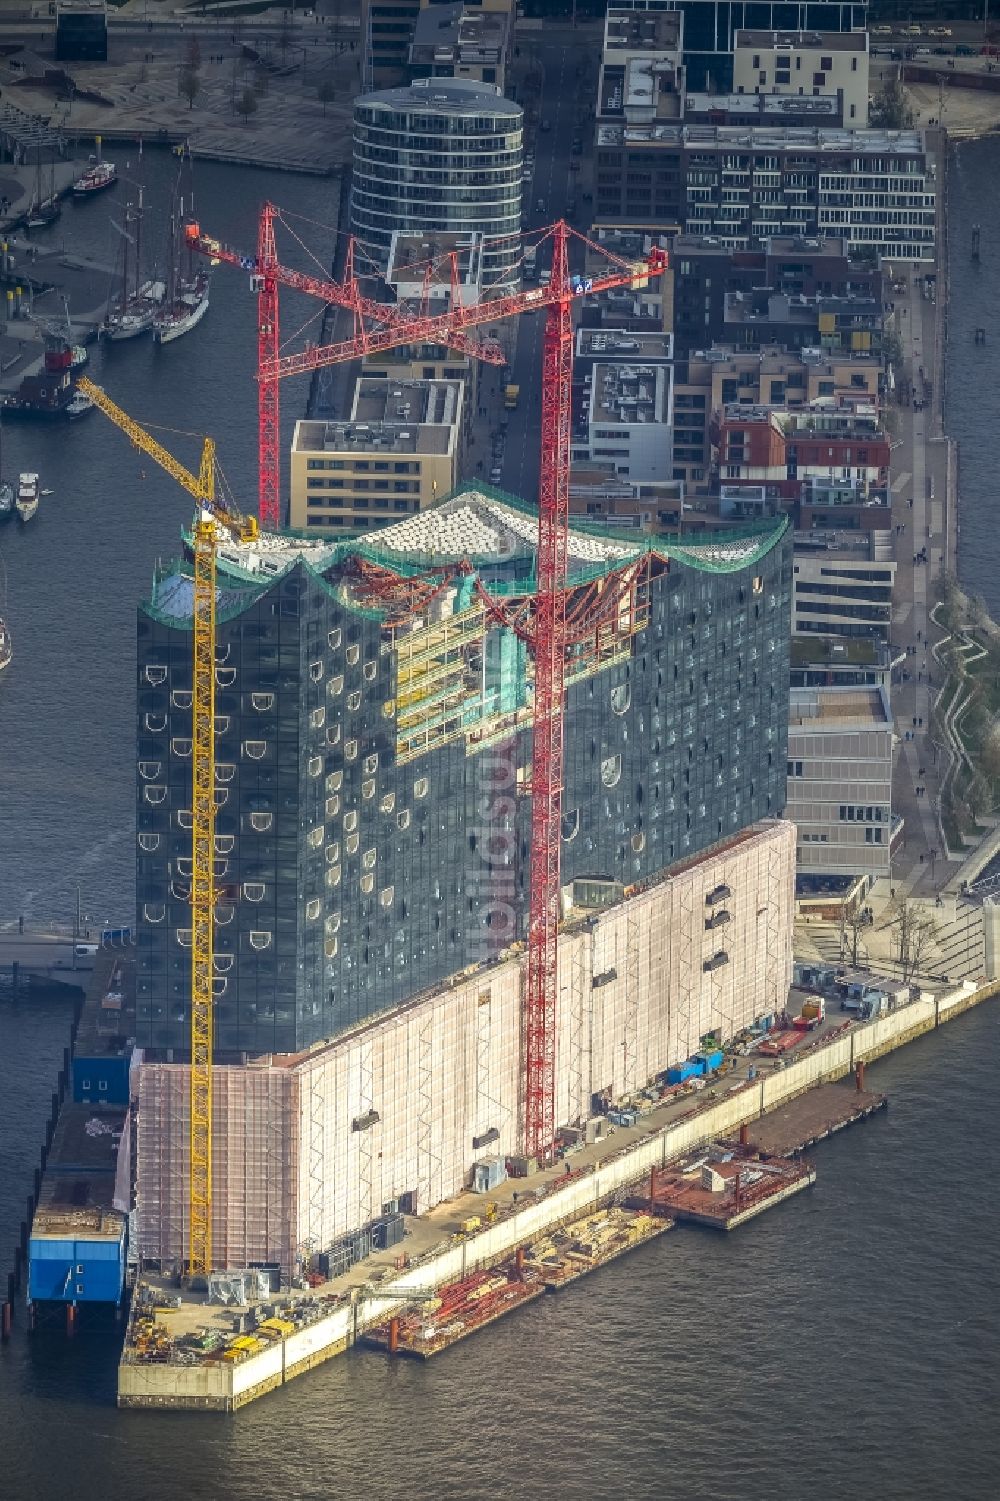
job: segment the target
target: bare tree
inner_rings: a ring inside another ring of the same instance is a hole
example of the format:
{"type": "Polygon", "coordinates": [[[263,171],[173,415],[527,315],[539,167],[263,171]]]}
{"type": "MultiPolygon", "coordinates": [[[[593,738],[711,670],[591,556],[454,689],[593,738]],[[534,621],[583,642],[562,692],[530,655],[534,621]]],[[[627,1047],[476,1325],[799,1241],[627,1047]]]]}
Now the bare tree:
{"type": "Polygon", "coordinates": [[[966,802],[974,822],[978,822],[981,817],[991,811],[992,805],[992,798],[989,786],[982,774],[976,772],[971,779],[966,790],[966,802]]]}
{"type": "Polygon", "coordinates": [[[905,897],[895,903],[884,926],[895,931],[896,959],[900,967],[902,979],[906,982],[920,969],[921,964],[937,934],[937,925],[919,906],[905,897]]]}
{"type": "Polygon", "coordinates": [[[200,45],[196,36],[191,36],[188,41],[185,50],[185,66],[192,71],[197,71],[201,63],[201,54],[200,45]]]}
{"type": "Polygon", "coordinates": [[[323,106],[323,113],[326,114],[328,104],[335,101],[338,96],[338,90],[336,85],[331,79],[326,79],[321,81],[317,88],[317,96],[323,106]]]}
{"type": "Polygon", "coordinates": [[[872,925],[873,918],[868,908],[857,902],[850,912],[842,911],[841,924],[841,954],[843,955],[846,946],[850,954],[852,965],[856,968],[859,962],[859,951],[863,935],[872,925]]]}
{"type": "Polygon", "coordinates": [[[189,109],[193,107],[194,101],[201,89],[201,84],[197,73],[191,67],[184,68],[179,77],[178,85],[180,93],[188,99],[189,109]]]}
{"type": "Polygon", "coordinates": [[[982,771],[985,776],[993,780],[1000,778],[1000,726],[994,723],[989,726],[984,735],[978,759],[982,771]]]}
{"type": "Polygon", "coordinates": [[[243,118],[245,124],[258,107],[257,97],[253,89],[248,87],[244,90],[237,103],[237,111],[243,118]]]}

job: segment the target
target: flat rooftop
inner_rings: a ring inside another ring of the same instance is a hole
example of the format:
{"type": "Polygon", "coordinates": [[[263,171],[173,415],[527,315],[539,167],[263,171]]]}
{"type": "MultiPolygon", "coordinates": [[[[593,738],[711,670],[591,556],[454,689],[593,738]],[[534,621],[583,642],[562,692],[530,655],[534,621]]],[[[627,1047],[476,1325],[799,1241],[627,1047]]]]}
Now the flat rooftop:
{"type": "Polygon", "coordinates": [[[604,42],[605,51],[638,51],[679,53],[682,47],[683,13],[679,11],[652,11],[609,8],[606,15],[604,42]]]}
{"type": "Polygon", "coordinates": [[[882,319],[882,302],[868,290],[845,295],[787,293],[760,286],[747,292],[737,290],[725,293],[724,321],[731,324],[782,323],[800,327],[812,327],[821,314],[839,317],[882,319]]]}
{"type": "Polygon", "coordinates": [[[628,361],[654,360],[660,362],[668,362],[672,357],[672,333],[623,329],[600,329],[578,328],[576,355],[583,358],[597,357],[605,361],[627,357],[628,361]]]}
{"type": "Polygon", "coordinates": [[[835,95],[807,96],[773,93],[754,95],[737,94],[715,95],[688,92],[685,99],[684,115],[692,123],[700,123],[712,115],[758,115],[763,123],[778,122],[787,117],[805,117],[819,125],[837,126],[842,120],[842,103],[835,95]]]}
{"type": "Polygon", "coordinates": [[[922,131],[869,129],[856,131],[805,126],[730,126],[699,124],[673,125],[634,125],[602,124],[597,129],[597,145],[617,145],[624,141],[649,142],[678,147],[771,152],[790,151],[822,155],[923,157],[926,153],[922,131]]]}
{"type": "Polygon", "coordinates": [[[135,1037],[135,963],[134,950],[102,950],[95,957],[80,1019],[74,1050],[76,1056],[120,1056],[127,1051],[135,1037]]]}
{"type": "Polygon", "coordinates": [[[432,297],[445,297],[451,295],[453,266],[461,287],[478,288],[481,276],[483,237],[480,232],[434,231],[419,232],[397,231],[393,234],[385,280],[388,285],[418,287],[432,297]]]}
{"type": "Polygon", "coordinates": [[[595,363],[592,377],[590,422],[609,422],[627,425],[668,423],[670,419],[670,373],[662,366],[645,366],[638,364],[595,363]]]}
{"type": "Polygon", "coordinates": [[[833,375],[836,370],[872,368],[881,369],[881,363],[877,356],[850,352],[836,353],[810,349],[792,350],[777,346],[771,346],[758,350],[739,350],[718,346],[710,350],[694,350],[689,357],[689,364],[699,360],[724,373],[739,373],[758,368],[763,374],[775,375],[787,372],[809,370],[819,375],[833,375]]]}
{"type": "Polygon", "coordinates": [[[790,691],[789,725],[800,726],[832,727],[842,725],[883,727],[892,723],[884,695],[879,688],[834,687],[806,688],[793,687],[790,691]]]}
{"type": "Polygon", "coordinates": [[[356,382],[351,418],[346,421],[303,420],[296,424],[293,440],[293,453],[322,453],[448,455],[454,446],[461,409],[462,383],[455,381],[368,379],[356,382]]]}
{"type": "Polygon", "coordinates": [[[464,118],[508,116],[513,124],[522,117],[521,105],[502,96],[497,86],[477,81],[447,78],[433,78],[416,81],[408,86],[380,90],[362,96],[356,101],[356,105],[377,106],[392,111],[398,110],[412,113],[447,114],[464,118]]]}
{"type": "Polygon", "coordinates": [[[863,53],[868,52],[868,33],[864,30],[841,32],[825,32],[806,30],[778,30],[774,31],[745,29],[735,31],[735,48],[762,49],[819,49],[830,52],[863,53]]]}
{"type": "Polygon", "coordinates": [[[31,1229],[32,1237],[121,1240],[125,1229],[125,1215],[114,1207],[119,1161],[119,1151],[129,1114],[125,1108],[66,1102],[61,1107],[31,1229]]]}
{"type": "Polygon", "coordinates": [[[848,637],[840,639],[822,636],[809,637],[793,637],[791,641],[791,667],[824,666],[887,666],[887,651],[883,643],[865,638],[848,637]]]}
{"type": "Polygon", "coordinates": [[[505,12],[470,12],[460,3],[432,6],[418,11],[409,55],[411,63],[445,64],[451,62],[498,64],[506,43],[508,18],[505,12]]]}

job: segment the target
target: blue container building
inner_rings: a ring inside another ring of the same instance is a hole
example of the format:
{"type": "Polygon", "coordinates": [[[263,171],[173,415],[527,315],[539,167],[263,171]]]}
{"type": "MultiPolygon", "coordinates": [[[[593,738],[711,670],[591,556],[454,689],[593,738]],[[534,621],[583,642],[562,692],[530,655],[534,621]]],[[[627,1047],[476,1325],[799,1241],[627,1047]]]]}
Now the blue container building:
{"type": "Polygon", "coordinates": [[[28,1263],[28,1302],[95,1303],[120,1303],[125,1283],[129,1168],[129,1119],[127,1109],[66,1102],[60,1113],[30,1230],[28,1263]]]}

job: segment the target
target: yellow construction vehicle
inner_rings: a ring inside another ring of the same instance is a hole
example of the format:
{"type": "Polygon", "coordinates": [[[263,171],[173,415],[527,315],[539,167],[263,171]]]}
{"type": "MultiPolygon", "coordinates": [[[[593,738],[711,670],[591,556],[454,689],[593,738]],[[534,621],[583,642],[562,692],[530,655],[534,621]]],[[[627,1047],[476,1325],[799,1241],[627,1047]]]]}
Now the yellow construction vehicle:
{"type": "Polygon", "coordinates": [[[81,377],[77,385],[140,451],[154,460],[198,501],[199,511],[194,528],[192,763],[192,937],[190,1108],[190,1196],[187,1271],[191,1279],[203,1279],[212,1269],[212,1155],[213,958],[215,814],[214,696],[216,644],[216,549],[219,532],[242,541],[251,541],[257,536],[257,523],[217,497],[215,483],[215,443],[205,437],[198,475],[190,472],[91,381],[81,377]]]}

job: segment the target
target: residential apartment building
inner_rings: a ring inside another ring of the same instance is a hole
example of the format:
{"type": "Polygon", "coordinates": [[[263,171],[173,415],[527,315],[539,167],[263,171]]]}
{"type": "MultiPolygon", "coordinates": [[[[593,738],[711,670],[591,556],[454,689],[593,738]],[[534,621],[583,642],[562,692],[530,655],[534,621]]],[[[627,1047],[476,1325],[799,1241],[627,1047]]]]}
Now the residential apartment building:
{"type": "Polygon", "coordinates": [[[846,531],[832,534],[796,534],[793,567],[793,635],[800,636],[864,637],[888,645],[890,639],[892,590],[896,566],[889,532],[854,533],[846,531]]]}
{"type": "Polygon", "coordinates": [[[883,311],[881,298],[862,295],[835,296],[792,294],[761,287],[748,292],[738,291],[726,293],[723,343],[731,346],[755,349],[776,343],[787,349],[804,349],[882,355],[883,311]]]}
{"type": "MultiPolygon", "coordinates": [[[[362,88],[367,92],[387,87],[404,85],[419,76],[433,76],[423,71],[427,59],[423,49],[415,62],[411,54],[423,12],[441,9],[433,0],[361,0],[361,30],[363,59],[362,88]]],[[[491,16],[502,18],[506,40],[500,60],[493,65],[485,55],[492,43],[486,40],[496,35],[490,26],[483,30],[484,54],[469,74],[444,72],[441,76],[457,76],[482,77],[482,81],[502,86],[502,76],[487,77],[489,67],[503,68],[513,26],[513,0],[468,0],[468,7],[460,7],[473,19],[491,16]],[[482,76],[474,69],[481,66],[484,70],[482,76]]],[[[469,51],[468,63],[473,64],[474,29],[467,33],[469,51]]],[[[442,43],[442,64],[446,63],[443,51],[455,45],[454,38],[445,38],[442,43]]],[[[425,42],[433,36],[433,23],[428,23],[430,30],[425,32],[425,42]]]]}
{"type": "Polygon", "coordinates": [[[382,525],[404,514],[421,510],[449,494],[457,484],[462,452],[464,386],[457,380],[423,380],[364,377],[356,383],[350,419],[344,422],[302,420],[296,423],[291,454],[290,527],[312,533],[356,531],[382,525]]]}
{"type": "Polygon", "coordinates": [[[869,38],[866,29],[835,32],[742,30],[736,32],[733,59],[733,88],[738,95],[778,94],[796,97],[839,97],[842,103],[843,124],[851,129],[867,127],[868,121],[869,67],[869,38]]]}
{"type": "Polygon", "coordinates": [[[673,480],[673,426],[672,370],[669,365],[647,365],[630,361],[622,363],[607,361],[593,366],[592,384],[587,387],[582,409],[582,437],[579,442],[574,431],[573,457],[609,461],[619,477],[635,483],[673,480]]]}
{"type": "Polygon", "coordinates": [[[736,319],[730,299],[772,295],[806,299],[811,303],[832,298],[863,309],[884,303],[882,272],[877,268],[850,256],[846,240],[837,235],[812,237],[773,235],[759,249],[732,251],[716,236],[676,235],[670,245],[670,263],[666,281],[671,282],[674,346],[679,358],[694,350],[736,342],[748,348],[772,341],[799,348],[803,342],[842,349],[842,338],[831,346],[829,330],[817,325],[815,339],[802,338],[804,318],[794,314],[791,344],[784,338],[772,338],[769,322],[757,323],[753,316],[736,319]]]}
{"type": "Polygon", "coordinates": [[[355,103],[351,211],[351,230],[382,269],[387,266],[394,232],[480,232],[483,236],[483,288],[486,293],[519,280],[523,152],[523,114],[520,106],[502,97],[494,87],[457,78],[419,80],[411,86],[364,95],[355,103]]]}
{"type": "MultiPolygon", "coordinates": [[[[727,407],[737,407],[733,421],[770,425],[770,412],[752,409],[798,409],[828,397],[838,402],[874,404],[878,400],[881,363],[870,356],[827,356],[816,350],[791,351],[769,348],[759,352],[712,348],[676,361],[674,369],[674,441],[675,477],[684,481],[693,494],[706,493],[717,479],[758,484],[768,476],[717,473],[712,449],[719,441],[713,422],[727,407]]],[[[787,461],[780,479],[793,481],[790,488],[776,487],[774,494],[790,501],[799,498],[798,472],[787,475],[787,461]]],[[[776,451],[775,464],[782,463],[776,451]]]]}
{"type": "Polygon", "coordinates": [[[666,229],[675,225],[687,233],[717,237],[727,250],[752,250],[777,234],[815,237],[827,233],[843,236],[851,255],[863,255],[874,265],[882,258],[902,262],[931,263],[934,255],[935,215],[934,168],[927,162],[922,134],[917,131],[857,131],[783,127],[767,128],[661,124],[635,125],[602,122],[597,125],[595,159],[596,186],[595,217],[600,223],[666,229]]]}
{"type": "Polygon", "coordinates": [[[496,86],[501,93],[505,91],[510,54],[512,18],[510,9],[473,10],[460,0],[452,4],[430,4],[422,7],[416,18],[408,58],[408,74],[411,81],[423,78],[459,78],[496,86]]]}
{"type": "Polygon", "coordinates": [[[791,642],[790,683],[793,688],[850,687],[875,687],[889,689],[891,680],[890,649],[883,643],[870,638],[850,637],[797,636],[791,642]]]}
{"type": "Polygon", "coordinates": [[[790,689],[786,815],[797,827],[797,875],[808,877],[868,875],[872,880],[889,874],[891,857],[893,726],[887,690],[882,686],[793,687],[790,689]]]}
{"type": "Polygon", "coordinates": [[[876,407],[864,401],[837,404],[834,398],[824,397],[796,410],[779,410],[766,406],[727,404],[716,414],[714,435],[719,478],[731,485],[741,483],[759,484],[816,479],[825,482],[847,481],[856,483],[862,494],[884,496],[888,487],[890,448],[888,436],[882,429],[876,407]]]}
{"type": "Polygon", "coordinates": [[[685,90],[682,57],[683,16],[677,11],[641,11],[612,7],[607,10],[598,90],[597,115],[599,119],[624,119],[627,123],[637,125],[680,120],[683,114],[685,90]]]}
{"type": "Polygon", "coordinates": [[[673,376],[670,334],[630,328],[581,328],[577,330],[575,363],[574,416],[571,453],[574,464],[608,464],[619,481],[632,484],[673,484],[673,376]]]}
{"type": "MultiPolygon", "coordinates": [[[[860,0],[764,0],[633,0],[632,10],[649,12],[661,9],[677,10],[683,17],[683,59],[691,89],[725,92],[733,86],[733,55],[737,32],[748,25],[769,30],[790,26],[827,32],[863,29],[867,24],[867,4],[860,0]]],[[[624,9],[628,0],[615,0],[624,9]]]]}

